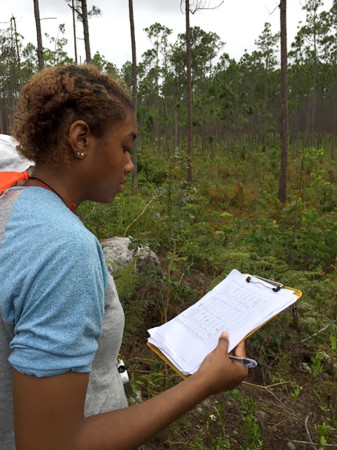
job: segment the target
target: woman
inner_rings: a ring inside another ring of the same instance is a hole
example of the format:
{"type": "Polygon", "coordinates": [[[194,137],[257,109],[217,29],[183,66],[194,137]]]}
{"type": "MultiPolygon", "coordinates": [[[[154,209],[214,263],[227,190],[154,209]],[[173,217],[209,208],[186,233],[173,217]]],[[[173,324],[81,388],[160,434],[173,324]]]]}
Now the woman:
{"type": "MultiPolygon", "coordinates": [[[[2,450],[45,450],[126,449],[135,448],[211,394],[236,387],[247,374],[247,369],[228,360],[228,335],[223,333],[216,348],[205,360],[197,372],[174,387],[139,405],[128,407],[116,363],[123,330],[124,318],[112,277],[107,273],[101,248],[96,238],[87,230],[73,212],[82,201],[111,202],[117,193],[123,191],[127,176],[133,169],[130,151],[137,132],[135,116],[129,98],[117,83],[90,66],[68,66],[45,69],[34,76],[23,89],[16,110],[13,133],[19,143],[18,150],[25,157],[35,162],[34,172],[23,187],[14,187],[5,191],[0,200],[0,283],[1,287],[0,358],[0,441],[2,450]]],[[[236,355],[244,357],[244,343],[236,348],[236,355]]]]}

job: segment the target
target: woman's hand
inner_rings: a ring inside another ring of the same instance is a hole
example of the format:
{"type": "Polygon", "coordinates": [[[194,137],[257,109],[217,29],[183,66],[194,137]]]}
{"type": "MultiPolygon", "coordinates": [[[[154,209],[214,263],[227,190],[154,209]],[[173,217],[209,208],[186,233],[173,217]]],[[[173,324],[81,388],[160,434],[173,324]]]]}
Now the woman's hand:
{"type": "MultiPolygon", "coordinates": [[[[228,355],[229,337],[228,332],[224,331],[220,336],[217,347],[205,358],[197,372],[192,376],[195,377],[203,378],[207,395],[215,394],[223,391],[232,389],[241,383],[248,373],[248,369],[240,364],[229,359],[228,355]]],[[[245,344],[243,340],[236,348],[234,354],[238,357],[245,357],[245,344]]]]}

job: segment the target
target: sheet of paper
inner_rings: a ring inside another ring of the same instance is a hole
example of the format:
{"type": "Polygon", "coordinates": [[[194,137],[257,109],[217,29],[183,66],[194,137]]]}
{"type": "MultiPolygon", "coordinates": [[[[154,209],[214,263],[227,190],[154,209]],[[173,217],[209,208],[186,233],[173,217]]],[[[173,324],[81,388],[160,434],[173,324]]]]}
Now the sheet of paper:
{"type": "Polygon", "coordinates": [[[276,293],[269,288],[255,282],[247,283],[246,277],[234,269],[224,280],[195,304],[164,325],[148,330],[150,336],[149,341],[162,351],[181,372],[185,374],[192,373],[196,371],[207,354],[214,349],[223,330],[228,330],[230,338],[229,352],[233,349],[245,336],[291,304],[295,302],[297,298],[293,291],[284,289],[276,293]]]}

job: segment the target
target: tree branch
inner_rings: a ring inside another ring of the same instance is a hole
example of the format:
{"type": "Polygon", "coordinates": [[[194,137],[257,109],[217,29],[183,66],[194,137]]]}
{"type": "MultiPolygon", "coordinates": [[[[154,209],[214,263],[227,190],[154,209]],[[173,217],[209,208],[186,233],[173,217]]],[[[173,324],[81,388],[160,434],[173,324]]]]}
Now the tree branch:
{"type": "Polygon", "coordinates": [[[310,335],[310,336],[306,338],[301,341],[303,343],[314,337],[324,331],[328,328],[333,325],[337,322],[337,320],[335,320],[331,323],[333,324],[328,324],[318,331],[312,335],[310,335]]]}
{"type": "Polygon", "coordinates": [[[310,414],[306,417],[305,422],[305,428],[307,433],[307,437],[308,436],[311,443],[311,444],[315,450],[317,450],[317,446],[314,444],[309,431],[308,426],[308,421],[310,414]]]}
{"type": "Polygon", "coordinates": [[[152,199],[148,202],[143,210],[126,228],[124,234],[125,237],[126,235],[126,234],[130,227],[144,214],[146,210],[155,199],[157,199],[158,196],[156,195],[154,195],[152,199]]]}
{"type": "MultiPolygon", "coordinates": [[[[279,402],[284,406],[282,401],[268,388],[271,387],[275,386],[276,385],[267,386],[263,386],[251,383],[244,381],[241,383],[243,384],[254,387],[265,390],[266,391],[271,395],[279,402]]],[[[288,382],[283,382],[279,384],[285,384],[288,382]]]]}
{"type": "Polygon", "coordinates": [[[278,4],[270,14],[270,16],[275,12],[277,8],[280,8],[281,4],[278,4]]]}
{"type": "MultiPolygon", "coordinates": [[[[279,439],[283,439],[281,440],[288,441],[293,443],[306,444],[311,444],[311,442],[299,440],[291,439],[287,438],[283,438],[279,436],[275,436],[279,439]]],[[[316,444],[324,448],[324,447],[336,448],[336,444],[316,444]]]]}
{"type": "MultiPolygon", "coordinates": [[[[224,0],[222,0],[217,6],[211,7],[198,6],[198,3],[196,6],[193,11],[191,8],[190,10],[191,14],[196,14],[194,13],[200,10],[213,10],[219,8],[224,2],[224,0]]],[[[199,4],[200,6],[200,3],[199,4]]]]}
{"type": "MultiPolygon", "coordinates": [[[[194,8],[190,8],[189,10],[191,14],[195,14],[197,11],[202,10],[213,10],[219,8],[224,2],[224,0],[221,1],[218,5],[213,7],[207,6],[203,6],[202,4],[202,0],[198,0],[194,8]]],[[[184,13],[183,6],[185,0],[181,0],[180,3],[180,9],[182,14],[184,13]]]]}

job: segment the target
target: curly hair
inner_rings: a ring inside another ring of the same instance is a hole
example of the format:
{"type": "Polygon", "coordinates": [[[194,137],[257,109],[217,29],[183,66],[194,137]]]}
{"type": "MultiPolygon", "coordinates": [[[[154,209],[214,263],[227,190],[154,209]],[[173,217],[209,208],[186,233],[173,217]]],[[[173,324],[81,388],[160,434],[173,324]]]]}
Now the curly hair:
{"type": "Polygon", "coordinates": [[[87,123],[93,135],[97,137],[102,137],[110,125],[126,118],[128,112],[133,111],[133,107],[129,96],[123,87],[107,75],[103,74],[93,66],[87,65],[70,65],[46,68],[35,75],[26,83],[22,90],[16,106],[12,130],[12,134],[19,142],[17,149],[22,156],[37,163],[45,163],[59,165],[69,160],[71,154],[67,137],[67,132],[71,124],[77,120],[82,120],[87,123]]]}

